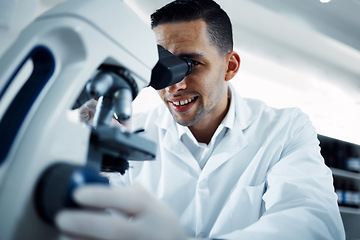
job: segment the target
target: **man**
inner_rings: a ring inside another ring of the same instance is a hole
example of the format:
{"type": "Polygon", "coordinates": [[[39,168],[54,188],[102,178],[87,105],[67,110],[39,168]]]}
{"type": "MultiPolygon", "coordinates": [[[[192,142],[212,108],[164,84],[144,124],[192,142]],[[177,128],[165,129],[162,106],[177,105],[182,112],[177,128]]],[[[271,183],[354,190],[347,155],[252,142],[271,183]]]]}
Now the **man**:
{"type": "Polygon", "coordinates": [[[344,239],[344,232],[332,183],[332,172],[326,167],[320,154],[316,132],[307,116],[297,109],[273,109],[258,101],[241,98],[228,83],[239,71],[240,57],[233,49],[231,22],[226,14],[213,0],[179,0],[171,3],[152,14],[152,26],[159,44],[177,56],[188,56],[195,64],[194,71],[180,82],[158,92],[165,104],[144,115],[133,117],[132,122],[134,129],[145,128],[143,135],[158,144],[157,160],[150,162],[131,162],[131,168],[124,176],[112,177],[112,182],[135,186],[124,188],[109,188],[90,186],[78,189],[75,194],[75,199],[84,206],[111,209],[115,214],[88,210],[78,211],[65,211],[59,214],[57,220],[59,228],[69,233],[98,239],[185,239],[185,236],[195,238],[254,239],[344,239]],[[162,201],[157,200],[144,191],[142,187],[162,201]]]}

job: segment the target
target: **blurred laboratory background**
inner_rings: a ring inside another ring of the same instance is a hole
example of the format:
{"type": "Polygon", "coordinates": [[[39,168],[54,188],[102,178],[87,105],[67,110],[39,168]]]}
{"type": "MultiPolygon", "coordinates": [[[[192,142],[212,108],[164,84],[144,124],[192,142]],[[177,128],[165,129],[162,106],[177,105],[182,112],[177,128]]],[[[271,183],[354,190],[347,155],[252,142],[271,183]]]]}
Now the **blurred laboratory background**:
{"type": "MultiPolygon", "coordinates": [[[[261,99],[269,105],[279,108],[288,107],[299,107],[310,117],[319,134],[323,155],[327,164],[333,169],[334,182],[348,239],[360,239],[360,81],[360,0],[240,0],[218,0],[218,2],[230,16],[233,24],[235,49],[241,57],[241,65],[239,73],[231,82],[243,97],[261,99]]],[[[22,29],[40,14],[64,0],[0,0],[0,57],[14,40],[22,29]]],[[[168,0],[124,0],[145,22],[149,23],[149,15],[158,8],[169,2],[168,0]]],[[[144,89],[134,102],[134,111],[144,111],[161,103],[155,91],[151,89],[144,89]]]]}

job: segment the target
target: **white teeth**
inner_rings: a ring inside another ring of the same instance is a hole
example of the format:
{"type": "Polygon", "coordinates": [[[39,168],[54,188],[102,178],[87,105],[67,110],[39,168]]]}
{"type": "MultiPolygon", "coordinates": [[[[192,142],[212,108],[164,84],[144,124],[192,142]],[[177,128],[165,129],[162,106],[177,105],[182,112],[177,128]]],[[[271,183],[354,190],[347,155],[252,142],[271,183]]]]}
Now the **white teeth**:
{"type": "Polygon", "coordinates": [[[173,101],[172,103],[177,106],[182,106],[187,104],[193,101],[196,97],[193,98],[180,101],[173,101]]]}

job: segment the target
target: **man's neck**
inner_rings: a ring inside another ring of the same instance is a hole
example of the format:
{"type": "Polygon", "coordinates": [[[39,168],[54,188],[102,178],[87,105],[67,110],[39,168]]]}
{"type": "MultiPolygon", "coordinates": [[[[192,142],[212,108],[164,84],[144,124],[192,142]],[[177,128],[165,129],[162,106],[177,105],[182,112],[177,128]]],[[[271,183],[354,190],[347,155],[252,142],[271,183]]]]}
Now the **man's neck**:
{"type": "Polygon", "coordinates": [[[230,106],[231,98],[231,94],[229,90],[228,94],[226,107],[223,112],[216,117],[211,117],[213,118],[206,117],[193,126],[189,126],[189,129],[199,143],[204,143],[209,144],[215,132],[225,117],[228,112],[230,106]]]}

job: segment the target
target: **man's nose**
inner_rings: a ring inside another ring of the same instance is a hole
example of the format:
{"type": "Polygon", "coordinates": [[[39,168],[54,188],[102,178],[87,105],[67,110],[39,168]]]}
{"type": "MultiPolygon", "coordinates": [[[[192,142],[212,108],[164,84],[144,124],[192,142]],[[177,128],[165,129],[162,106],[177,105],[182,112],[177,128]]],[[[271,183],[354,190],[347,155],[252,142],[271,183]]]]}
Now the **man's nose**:
{"type": "Polygon", "coordinates": [[[186,84],[185,78],[186,79],[185,77],[183,80],[166,88],[166,90],[170,93],[175,93],[182,90],[185,90],[187,85],[186,84]]]}

